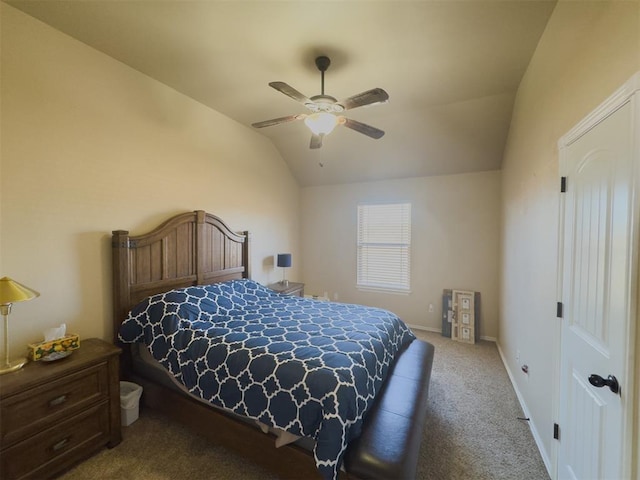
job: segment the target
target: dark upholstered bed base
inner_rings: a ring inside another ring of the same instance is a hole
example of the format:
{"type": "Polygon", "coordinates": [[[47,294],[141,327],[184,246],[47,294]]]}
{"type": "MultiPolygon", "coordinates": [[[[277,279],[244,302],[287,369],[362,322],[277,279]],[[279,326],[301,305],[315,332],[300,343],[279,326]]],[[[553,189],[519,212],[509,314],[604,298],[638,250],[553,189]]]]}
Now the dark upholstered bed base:
{"type": "Polygon", "coordinates": [[[350,443],[344,461],[346,470],[352,476],[363,479],[415,479],[419,450],[423,435],[427,406],[429,385],[434,353],[434,345],[415,339],[402,353],[395,364],[391,373],[371,410],[366,416],[361,436],[350,443]]]}

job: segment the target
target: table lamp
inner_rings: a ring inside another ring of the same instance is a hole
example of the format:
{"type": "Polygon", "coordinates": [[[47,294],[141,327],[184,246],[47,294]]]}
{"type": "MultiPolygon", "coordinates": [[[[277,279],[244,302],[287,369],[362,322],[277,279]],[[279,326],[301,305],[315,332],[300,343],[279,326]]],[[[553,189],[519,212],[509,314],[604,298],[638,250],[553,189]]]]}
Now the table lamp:
{"type": "Polygon", "coordinates": [[[10,363],[8,332],[8,318],[11,311],[12,304],[15,303],[30,300],[39,296],[39,293],[15,281],[8,277],[4,277],[0,279],[0,313],[4,318],[5,359],[4,364],[0,365],[0,375],[18,370],[24,366],[27,362],[27,358],[21,358],[10,363]]]}
{"type": "Polygon", "coordinates": [[[286,268],[291,267],[292,263],[292,255],[289,253],[277,254],[277,266],[283,268],[283,279],[280,283],[284,285],[288,285],[288,281],[286,278],[286,268]]]}

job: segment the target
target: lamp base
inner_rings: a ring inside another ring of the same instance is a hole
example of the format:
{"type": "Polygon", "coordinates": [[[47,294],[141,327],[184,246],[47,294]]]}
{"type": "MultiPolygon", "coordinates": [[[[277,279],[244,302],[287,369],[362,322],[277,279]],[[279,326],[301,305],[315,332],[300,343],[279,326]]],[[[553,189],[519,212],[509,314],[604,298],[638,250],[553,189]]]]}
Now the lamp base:
{"type": "Polygon", "coordinates": [[[0,366],[0,375],[16,371],[20,369],[28,362],[28,358],[21,358],[0,366]]]}
{"type": "Polygon", "coordinates": [[[281,284],[284,286],[288,286],[289,284],[289,280],[283,279],[285,280],[281,280],[280,283],[281,284]]]}

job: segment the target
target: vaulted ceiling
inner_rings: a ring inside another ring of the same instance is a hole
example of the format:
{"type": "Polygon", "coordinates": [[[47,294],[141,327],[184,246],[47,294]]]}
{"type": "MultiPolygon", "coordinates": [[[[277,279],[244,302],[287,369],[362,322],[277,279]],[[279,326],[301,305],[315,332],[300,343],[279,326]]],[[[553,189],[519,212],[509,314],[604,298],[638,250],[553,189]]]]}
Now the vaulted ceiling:
{"type": "Polygon", "coordinates": [[[301,185],[319,185],[492,170],[500,168],[517,88],[555,5],[556,0],[326,1],[106,0],[10,0],[5,2],[250,128],[254,122],[308,111],[304,106],[268,86],[271,81],[283,81],[309,97],[320,93],[320,75],[313,61],[319,54],[330,57],[331,65],[325,75],[325,93],[340,99],[378,86],[389,92],[388,103],[349,110],[346,116],[386,131],[379,141],[340,126],[325,138],[322,149],[309,149],[310,132],[301,121],[255,130],[271,139],[301,185]]]}

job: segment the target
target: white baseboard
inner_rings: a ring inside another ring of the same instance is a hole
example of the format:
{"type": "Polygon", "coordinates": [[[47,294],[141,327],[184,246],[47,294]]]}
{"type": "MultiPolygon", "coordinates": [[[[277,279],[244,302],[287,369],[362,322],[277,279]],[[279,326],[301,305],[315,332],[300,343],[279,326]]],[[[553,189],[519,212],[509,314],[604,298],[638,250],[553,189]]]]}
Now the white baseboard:
{"type": "MultiPolygon", "coordinates": [[[[413,330],[419,330],[432,332],[442,334],[442,330],[439,328],[423,326],[416,325],[410,324],[407,323],[406,325],[413,330]]],[[[485,336],[481,336],[480,338],[481,340],[485,340],[493,342],[497,342],[497,339],[494,337],[485,336]]]]}
{"type": "Polygon", "coordinates": [[[480,339],[483,340],[490,341],[496,343],[497,343],[497,338],[493,337],[485,336],[480,336],[480,339]]]}
{"type": "Polygon", "coordinates": [[[532,419],[528,408],[520,391],[519,390],[514,377],[507,363],[504,355],[499,343],[496,343],[499,354],[515,392],[524,414],[526,418],[529,418],[528,424],[548,473],[551,478],[553,478],[551,473],[552,471],[550,458],[544,447],[544,445],[536,427],[532,419]]]}
{"type": "Polygon", "coordinates": [[[406,324],[410,329],[415,330],[427,331],[435,333],[442,333],[442,330],[437,328],[424,326],[415,325],[406,323],[406,324]]]}

